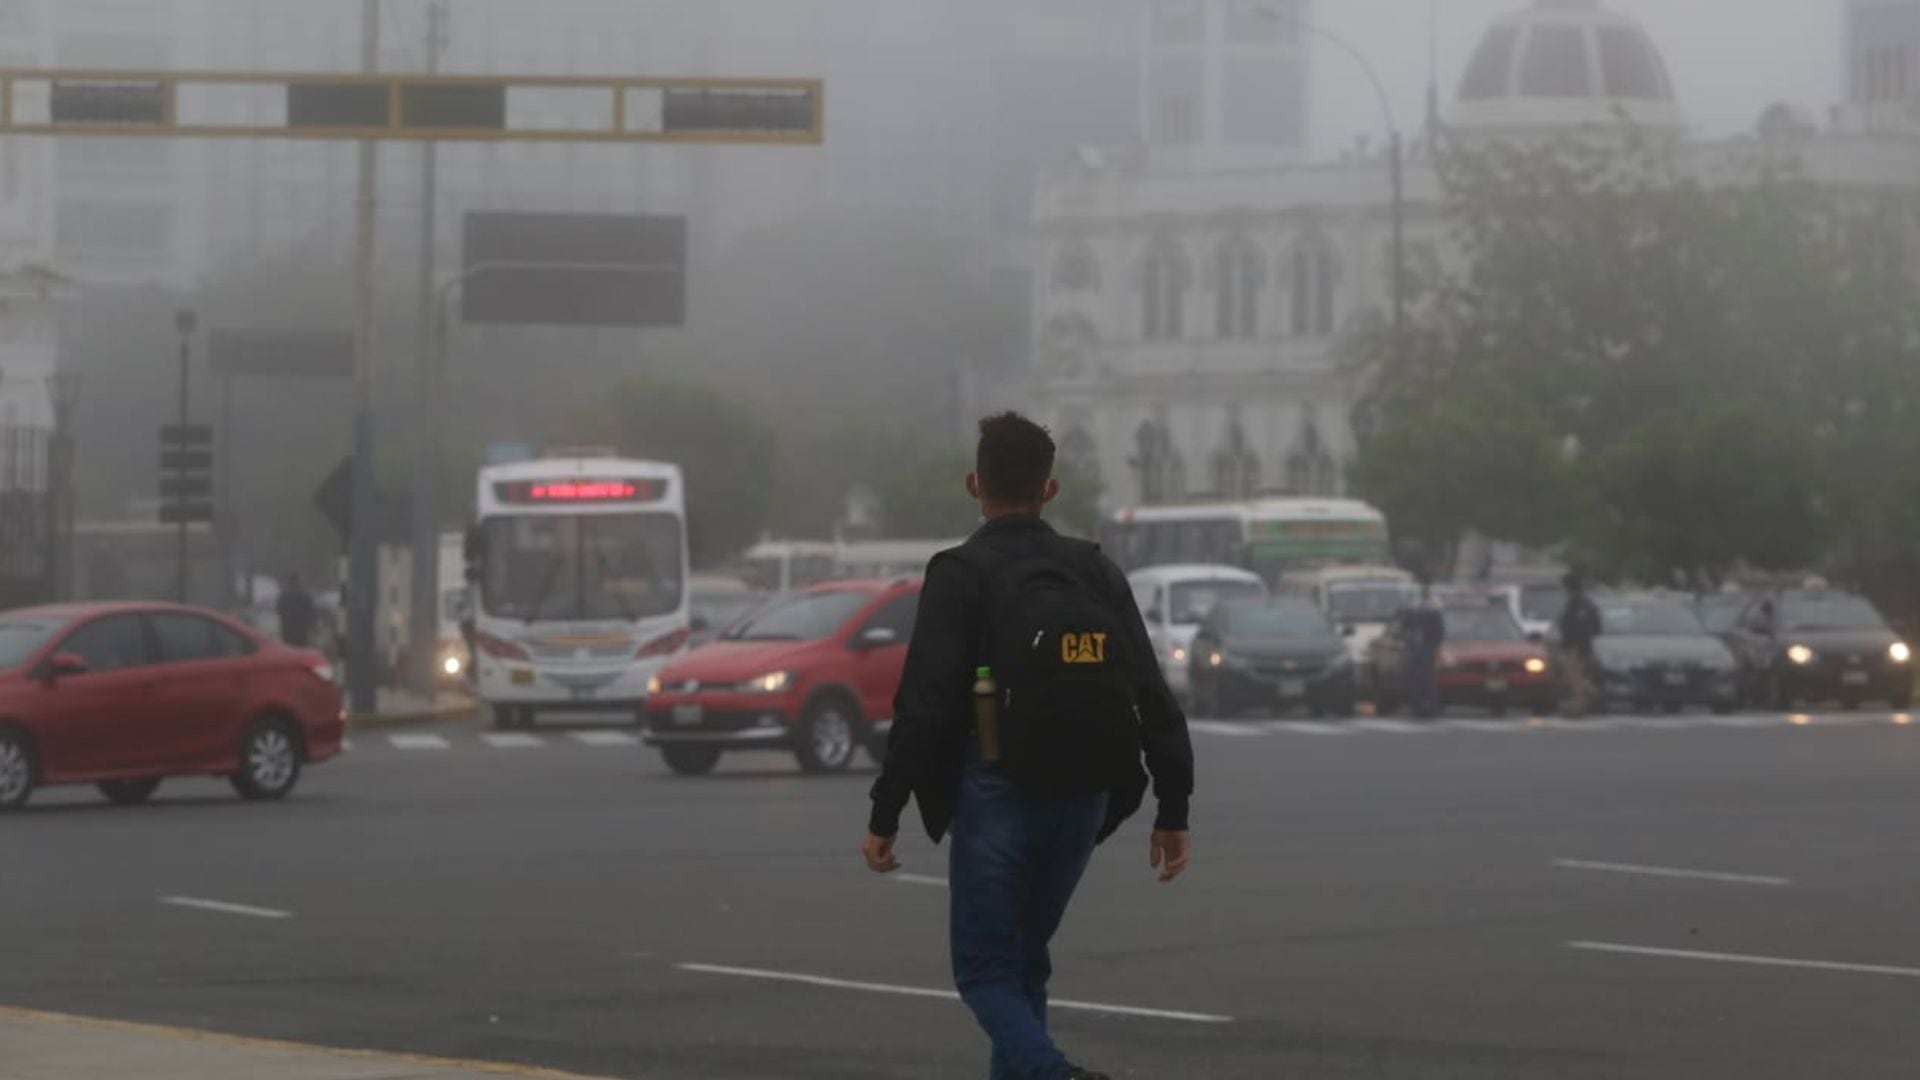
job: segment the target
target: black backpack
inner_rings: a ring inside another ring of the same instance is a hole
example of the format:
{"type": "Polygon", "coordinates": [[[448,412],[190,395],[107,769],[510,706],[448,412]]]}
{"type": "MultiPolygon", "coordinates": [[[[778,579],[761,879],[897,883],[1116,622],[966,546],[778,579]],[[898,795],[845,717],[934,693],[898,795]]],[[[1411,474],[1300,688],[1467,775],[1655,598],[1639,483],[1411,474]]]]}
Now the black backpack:
{"type": "Polygon", "coordinates": [[[1001,768],[1019,787],[1043,795],[1088,795],[1113,790],[1138,773],[1142,748],[1136,696],[1136,662],[1121,615],[1092,583],[1103,577],[1097,545],[1052,538],[1039,552],[1008,556],[974,547],[960,549],[959,556],[977,568],[984,584],[979,664],[991,667],[1000,691],[1001,768]]]}

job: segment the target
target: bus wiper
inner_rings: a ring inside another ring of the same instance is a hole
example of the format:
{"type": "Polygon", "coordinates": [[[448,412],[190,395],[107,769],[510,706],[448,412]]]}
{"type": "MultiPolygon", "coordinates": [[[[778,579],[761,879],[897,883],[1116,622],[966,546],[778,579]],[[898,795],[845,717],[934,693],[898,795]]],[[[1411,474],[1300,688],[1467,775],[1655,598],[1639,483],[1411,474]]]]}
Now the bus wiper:
{"type": "Polygon", "coordinates": [[[554,559],[537,587],[524,621],[530,624],[537,621],[544,606],[551,593],[561,567],[562,560],[554,559]]]}

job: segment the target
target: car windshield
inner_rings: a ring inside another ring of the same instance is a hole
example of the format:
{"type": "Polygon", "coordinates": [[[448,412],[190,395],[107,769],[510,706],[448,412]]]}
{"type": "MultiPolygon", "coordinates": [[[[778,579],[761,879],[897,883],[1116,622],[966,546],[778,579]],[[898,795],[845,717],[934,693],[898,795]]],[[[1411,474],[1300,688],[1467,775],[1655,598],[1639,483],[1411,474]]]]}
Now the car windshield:
{"type": "Polygon", "coordinates": [[[1332,630],[1319,610],[1311,604],[1303,601],[1281,601],[1264,604],[1231,604],[1224,612],[1225,629],[1230,637],[1263,639],[1282,638],[1320,638],[1332,636],[1332,630]]]}
{"type": "Polygon", "coordinates": [[[1835,595],[1831,596],[1784,599],[1779,606],[1781,627],[1786,630],[1809,631],[1832,630],[1881,630],[1886,628],[1885,621],[1867,600],[1852,596],[1835,595]]]}
{"type": "Polygon", "coordinates": [[[1700,621],[1689,608],[1679,603],[1663,601],[1640,601],[1626,602],[1615,601],[1600,603],[1604,636],[1700,636],[1706,632],[1700,621]]]}
{"type": "Polygon", "coordinates": [[[531,621],[635,620],[669,614],[680,608],[684,591],[681,519],[671,514],[647,513],[626,515],[538,516],[499,517],[485,521],[485,570],[482,594],[485,610],[493,616],[531,621]]]}
{"type": "Polygon", "coordinates": [[[1172,622],[1182,625],[1196,625],[1204,621],[1219,603],[1265,599],[1267,588],[1258,581],[1227,579],[1215,580],[1178,582],[1169,587],[1172,622]]]}
{"type": "Polygon", "coordinates": [[[1520,590],[1520,608],[1522,616],[1529,621],[1550,622],[1557,621],[1564,610],[1567,599],[1565,589],[1558,585],[1542,584],[1523,586],[1520,590]]]}
{"type": "Polygon", "coordinates": [[[729,641],[806,641],[819,640],[833,635],[858,611],[872,599],[871,592],[855,590],[834,590],[796,594],[775,601],[743,621],[736,623],[722,638],[729,641]]]}
{"type": "Polygon", "coordinates": [[[1394,581],[1338,583],[1329,586],[1327,591],[1329,614],[1337,623],[1384,623],[1418,598],[1418,591],[1412,585],[1394,581]]]}
{"type": "Polygon", "coordinates": [[[1696,607],[1696,613],[1705,627],[1712,633],[1721,634],[1731,630],[1738,621],[1749,602],[1746,598],[1715,598],[1701,601],[1696,607]]]}
{"type": "Polygon", "coordinates": [[[724,593],[695,593],[691,599],[691,605],[694,616],[709,627],[718,629],[727,627],[753,612],[767,601],[765,594],[754,592],[728,592],[724,593]]]}
{"type": "Polygon", "coordinates": [[[0,671],[9,670],[19,666],[44,645],[47,641],[64,624],[58,620],[9,618],[0,620],[0,671]]]}
{"type": "Polygon", "coordinates": [[[1491,643],[1524,641],[1524,634],[1508,612],[1501,608],[1487,607],[1485,608],[1449,609],[1443,612],[1446,640],[1454,642],[1482,642],[1491,643]]]}

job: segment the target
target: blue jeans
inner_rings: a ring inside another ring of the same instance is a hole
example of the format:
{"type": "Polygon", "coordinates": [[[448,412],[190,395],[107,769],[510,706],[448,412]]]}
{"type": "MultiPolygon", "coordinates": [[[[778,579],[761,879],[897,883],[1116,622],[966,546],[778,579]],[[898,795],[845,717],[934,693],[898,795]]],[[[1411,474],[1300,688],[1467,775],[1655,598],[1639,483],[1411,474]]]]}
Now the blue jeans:
{"type": "Polygon", "coordinates": [[[996,769],[970,760],[958,799],[950,846],[951,948],[956,988],[992,1042],[992,1080],[1067,1080],[1070,1064],[1047,1034],[1047,985],[1052,972],[1049,944],[1089,862],[1106,815],[1107,796],[1045,798],[1021,791],[996,769]]]}

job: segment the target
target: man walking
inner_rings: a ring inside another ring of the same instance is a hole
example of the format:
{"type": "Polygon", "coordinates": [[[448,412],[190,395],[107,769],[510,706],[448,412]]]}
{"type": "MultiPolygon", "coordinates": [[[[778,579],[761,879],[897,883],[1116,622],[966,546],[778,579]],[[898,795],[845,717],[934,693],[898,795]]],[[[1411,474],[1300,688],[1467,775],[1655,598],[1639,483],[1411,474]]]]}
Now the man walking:
{"type": "Polygon", "coordinates": [[[1602,616],[1586,590],[1584,581],[1578,573],[1568,573],[1563,580],[1567,600],[1557,624],[1568,692],[1567,714],[1575,718],[1584,717],[1593,707],[1597,694],[1594,646],[1602,631],[1602,616]]]}
{"type": "Polygon", "coordinates": [[[1142,805],[1150,774],[1158,805],[1148,862],[1169,883],[1189,865],[1188,809],[1194,762],[1184,716],[1165,684],[1125,577],[1094,545],[1061,537],[1040,519],[1043,507],[1058,494],[1054,443],[1043,427],[1010,412],[981,422],[975,469],[965,483],[986,521],[969,541],[930,563],[898,698],[885,766],[873,789],[869,832],[861,847],[869,868],[883,874],[900,868],[894,845],[901,813],[911,795],[934,842],[950,831],[950,942],[956,987],[991,1041],[993,1080],[1106,1080],[1069,1062],[1047,1034],[1048,947],[1095,848],[1142,805]]]}

